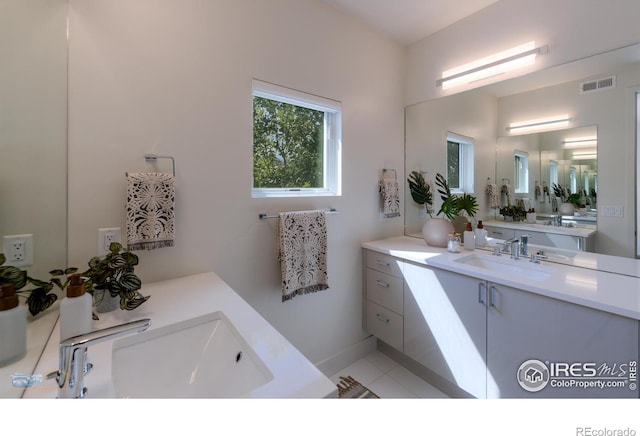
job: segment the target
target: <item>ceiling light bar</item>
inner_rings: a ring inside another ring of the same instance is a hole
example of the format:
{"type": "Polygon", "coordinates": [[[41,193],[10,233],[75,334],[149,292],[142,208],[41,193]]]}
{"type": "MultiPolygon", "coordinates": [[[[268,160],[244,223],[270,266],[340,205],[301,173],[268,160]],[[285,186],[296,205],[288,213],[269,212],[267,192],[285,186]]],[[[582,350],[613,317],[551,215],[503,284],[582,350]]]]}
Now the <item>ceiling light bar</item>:
{"type": "Polygon", "coordinates": [[[534,41],[527,43],[482,59],[442,72],[442,78],[436,81],[436,86],[445,89],[455,86],[472,82],[507,72],[514,69],[533,64],[537,54],[544,54],[548,52],[548,45],[536,47],[534,41]]]}
{"type": "Polygon", "coordinates": [[[567,127],[572,119],[568,115],[560,115],[541,119],[539,119],[512,123],[505,129],[511,133],[517,132],[518,133],[533,131],[547,130],[551,130],[562,127],[567,127]]]}

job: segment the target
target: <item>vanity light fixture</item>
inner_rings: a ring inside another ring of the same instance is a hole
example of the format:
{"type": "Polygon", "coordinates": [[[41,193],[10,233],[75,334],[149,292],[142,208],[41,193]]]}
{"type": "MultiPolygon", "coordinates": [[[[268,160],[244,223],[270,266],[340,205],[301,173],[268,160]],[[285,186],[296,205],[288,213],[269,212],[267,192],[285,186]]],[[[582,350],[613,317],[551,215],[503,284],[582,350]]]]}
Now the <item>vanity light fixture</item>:
{"type": "Polygon", "coordinates": [[[584,137],[582,138],[566,138],[563,142],[564,148],[582,148],[593,147],[597,146],[597,137],[584,137]]]}
{"type": "Polygon", "coordinates": [[[567,127],[571,120],[570,116],[566,114],[538,119],[524,121],[511,123],[506,129],[509,133],[518,133],[518,134],[526,132],[550,130],[554,130],[558,128],[567,127]]]}
{"type": "Polygon", "coordinates": [[[508,71],[530,65],[534,63],[536,55],[540,54],[544,54],[548,52],[548,45],[536,47],[534,40],[527,43],[510,49],[460,66],[443,72],[442,77],[436,81],[436,86],[445,89],[460,85],[469,83],[504,73],[508,71]]]}

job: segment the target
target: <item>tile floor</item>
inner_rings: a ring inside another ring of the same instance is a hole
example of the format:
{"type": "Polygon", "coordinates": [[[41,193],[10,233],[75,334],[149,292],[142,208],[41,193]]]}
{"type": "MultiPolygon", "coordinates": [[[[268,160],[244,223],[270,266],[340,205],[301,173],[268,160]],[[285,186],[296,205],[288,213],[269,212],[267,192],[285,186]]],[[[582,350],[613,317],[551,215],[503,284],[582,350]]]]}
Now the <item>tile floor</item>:
{"type": "Polygon", "coordinates": [[[405,399],[418,398],[448,398],[448,396],[419,377],[409,371],[381,352],[376,350],[365,357],[357,361],[330,377],[334,384],[338,382],[340,376],[351,376],[382,398],[401,398],[405,399]]]}

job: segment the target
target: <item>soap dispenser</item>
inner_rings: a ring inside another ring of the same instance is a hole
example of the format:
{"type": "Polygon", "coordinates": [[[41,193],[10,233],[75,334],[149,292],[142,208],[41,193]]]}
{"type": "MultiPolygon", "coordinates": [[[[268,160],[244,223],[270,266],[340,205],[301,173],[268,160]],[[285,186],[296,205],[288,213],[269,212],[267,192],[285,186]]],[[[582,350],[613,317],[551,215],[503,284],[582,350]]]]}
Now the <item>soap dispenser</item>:
{"type": "Polygon", "coordinates": [[[482,220],[479,220],[477,227],[474,231],[475,237],[475,243],[476,247],[482,247],[486,246],[487,242],[487,238],[488,234],[486,229],[484,229],[484,224],[483,226],[482,220]]]}
{"type": "Polygon", "coordinates": [[[474,250],[475,248],[475,237],[474,232],[472,226],[470,222],[467,222],[466,229],[464,232],[463,240],[464,242],[464,248],[467,250],[474,250]]]}
{"type": "Polygon", "coordinates": [[[26,353],[26,339],[27,319],[26,308],[19,304],[18,296],[15,291],[13,284],[0,284],[0,367],[16,361],[22,358],[26,353]]]}
{"type": "Polygon", "coordinates": [[[66,296],[60,303],[60,341],[89,332],[92,330],[92,297],[86,291],[83,277],[78,273],[71,275],[66,296]]]}

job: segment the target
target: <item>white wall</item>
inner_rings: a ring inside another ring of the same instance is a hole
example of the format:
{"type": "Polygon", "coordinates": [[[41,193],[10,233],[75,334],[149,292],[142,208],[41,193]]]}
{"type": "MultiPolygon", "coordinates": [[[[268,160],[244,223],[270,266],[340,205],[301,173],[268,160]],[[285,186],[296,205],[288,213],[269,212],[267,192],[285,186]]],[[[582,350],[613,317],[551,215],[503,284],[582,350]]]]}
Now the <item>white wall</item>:
{"type": "Polygon", "coordinates": [[[47,272],[55,268],[64,268],[66,259],[66,138],[67,113],[66,25],[67,9],[65,0],[45,1],[3,0],[0,6],[0,52],[2,59],[0,89],[0,251],[2,252],[1,236],[9,235],[33,234],[34,265],[26,268],[30,276],[45,280],[49,277],[47,272]]]}
{"type": "Polygon", "coordinates": [[[640,42],[640,27],[636,24],[640,13],[640,3],[636,0],[611,0],[605,2],[601,0],[501,0],[475,14],[409,47],[407,85],[405,91],[406,105],[447,95],[434,85],[444,71],[533,40],[538,44],[549,44],[549,54],[537,57],[535,66],[521,71],[527,72],[561,64],[612,49],[640,42]]]}
{"type": "Polygon", "coordinates": [[[313,362],[328,358],[367,336],[361,327],[361,242],[402,233],[403,218],[379,220],[377,183],[382,167],[403,169],[403,80],[405,76],[405,49],[315,0],[70,0],[69,130],[69,264],[83,266],[97,251],[97,228],[124,226],[125,172],[149,170],[142,154],[153,152],[175,156],[177,176],[176,213],[177,235],[174,247],[139,253],[141,265],[136,269],[144,283],[213,269],[313,362]],[[343,106],[343,196],[335,198],[277,199],[250,198],[252,162],[251,78],[266,81],[341,101],[343,106]],[[340,213],[328,216],[329,290],[281,302],[279,266],[276,260],[276,220],[259,221],[260,212],[336,207],[340,213]]]}

